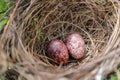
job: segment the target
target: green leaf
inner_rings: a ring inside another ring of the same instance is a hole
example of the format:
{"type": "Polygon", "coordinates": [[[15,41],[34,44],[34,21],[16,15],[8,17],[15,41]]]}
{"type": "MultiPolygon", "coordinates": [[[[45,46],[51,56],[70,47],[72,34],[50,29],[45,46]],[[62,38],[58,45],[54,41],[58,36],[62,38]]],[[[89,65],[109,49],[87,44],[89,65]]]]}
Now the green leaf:
{"type": "Polygon", "coordinates": [[[0,31],[3,29],[5,24],[7,23],[8,19],[5,19],[1,21],[0,24],[0,31]]]}
{"type": "Polygon", "coordinates": [[[117,80],[117,76],[111,76],[111,79],[109,80],[117,80]]]}
{"type": "Polygon", "coordinates": [[[5,11],[3,10],[7,9],[6,3],[7,4],[6,0],[0,0],[0,12],[5,11]]]}

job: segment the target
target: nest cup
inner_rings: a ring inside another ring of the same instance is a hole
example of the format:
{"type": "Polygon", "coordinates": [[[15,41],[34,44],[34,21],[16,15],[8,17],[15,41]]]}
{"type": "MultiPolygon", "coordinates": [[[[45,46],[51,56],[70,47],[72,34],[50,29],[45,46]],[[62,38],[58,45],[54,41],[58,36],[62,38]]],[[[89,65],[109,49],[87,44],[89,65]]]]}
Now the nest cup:
{"type": "MultiPolygon", "coordinates": [[[[7,65],[6,70],[5,68],[6,71],[8,66],[9,67],[16,70],[19,74],[21,76],[27,79],[47,79],[51,80],[56,79],[65,80],[69,79],[74,80],[80,79],[84,80],[86,79],[90,80],[94,78],[95,80],[95,76],[101,67],[109,64],[113,69],[113,65],[117,66],[119,62],[119,58],[114,56],[113,57],[109,59],[104,57],[110,52],[110,51],[118,46],[120,42],[119,43],[119,38],[118,38],[120,34],[118,31],[119,31],[118,17],[118,12],[119,2],[115,1],[114,2],[110,0],[79,0],[81,1],[73,0],[64,1],[60,0],[50,0],[46,1],[32,0],[26,3],[25,1],[21,2],[17,12],[16,11],[14,22],[13,20],[12,26],[7,32],[6,36],[2,44],[3,46],[2,45],[3,52],[5,56],[8,55],[5,57],[5,61],[11,65],[7,65]],[[65,40],[66,36],[73,32],[76,32],[80,34],[84,38],[86,47],[86,51],[85,55],[82,59],[78,60],[70,59],[67,65],[62,66],[62,64],[56,66],[56,65],[52,64],[53,60],[46,56],[46,52],[47,48],[46,48],[50,40],[55,39],[59,39],[65,42],[65,40]],[[110,64],[112,60],[116,60],[117,63],[113,62],[113,64],[110,64]],[[97,62],[98,61],[100,65],[96,66],[97,62]],[[82,73],[78,74],[79,72],[80,71],[85,71],[82,73]],[[7,35],[9,34],[10,36],[7,35]]],[[[108,71],[112,71],[111,69],[108,71]]]]}

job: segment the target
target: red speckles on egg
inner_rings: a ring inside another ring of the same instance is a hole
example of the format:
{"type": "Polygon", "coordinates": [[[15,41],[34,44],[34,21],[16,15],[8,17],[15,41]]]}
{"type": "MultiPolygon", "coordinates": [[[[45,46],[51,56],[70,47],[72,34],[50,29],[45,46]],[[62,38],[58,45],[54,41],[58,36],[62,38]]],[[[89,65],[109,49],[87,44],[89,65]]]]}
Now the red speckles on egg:
{"type": "Polygon", "coordinates": [[[67,63],[67,62],[69,58],[69,56],[68,51],[66,46],[63,42],[63,41],[55,39],[53,40],[51,40],[48,46],[48,48],[47,53],[50,58],[54,60],[56,61],[54,62],[61,63],[67,63]]]}
{"type": "Polygon", "coordinates": [[[84,56],[85,50],[85,43],[82,37],[83,36],[81,36],[77,33],[73,33],[69,35],[68,35],[66,39],[66,45],[68,49],[71,56],[76,59],[79,59],[84,56]]]}

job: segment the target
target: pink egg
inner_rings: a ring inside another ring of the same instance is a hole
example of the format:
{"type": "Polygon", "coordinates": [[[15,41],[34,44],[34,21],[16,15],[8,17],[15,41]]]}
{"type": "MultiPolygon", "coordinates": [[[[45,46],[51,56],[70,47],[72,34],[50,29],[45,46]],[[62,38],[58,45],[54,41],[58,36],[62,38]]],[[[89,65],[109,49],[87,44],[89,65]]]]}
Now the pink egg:
{"type": "Polygon", "coordinates": [[[71,33],[71,34],[67,36],[66,41],[66,45],[71,56],[76,59],[79,59],[83,57],[85,53],[85,43],[83,37],[77,33],[71,33]]]}
{"type": "Polygon", "coordinates": [[[48,56],[56,62],[59,63],[67,63],[69,58],[69,56],[68,51],[66,46],[63,42],[63,41],[55,39],[54,39],[52,40],[51,40],[48,46],[47,52],[48,56]]]}

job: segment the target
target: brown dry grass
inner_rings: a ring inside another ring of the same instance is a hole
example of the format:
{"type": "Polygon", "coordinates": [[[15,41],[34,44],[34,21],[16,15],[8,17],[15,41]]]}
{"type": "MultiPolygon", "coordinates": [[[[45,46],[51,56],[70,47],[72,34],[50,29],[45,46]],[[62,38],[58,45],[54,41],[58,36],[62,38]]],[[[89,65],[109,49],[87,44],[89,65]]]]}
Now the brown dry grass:
{"type": "Polygon", "coordinates": [[[120,9],[119,11],[120,6],[120,2],[116,0],[64,0],[66,1],[58,0],[31,0],[30,2],[26,3],[25,4],[24,0],[20,2],[22,3],[20,4],[16,4],[20,6],[15,10],[15,8],[13,14],[7,26],[6,26],[0,42],[1,42],[0,49],[1,52],[0,57],[0,74],[4,74],[6,70],[13,69],[18,73],[19,73],[18,79],[21,80],[24,78],[28,80],[69,80],[67,79],[74,80],[99,80],[103,78],[112,71],[114,71],[120,62],[120,9]],[[62,64],[56,65],[53,60],[49,59],[46,55],[46,47],[48,43],[51,39],[57,38],[62,40],[65,41],[65,37],[72,32],[77,32],[83,36],[86,44],[86,53],[83,59],[79,60],[70,59],[68,63],[65,65],[62,64]]]}

